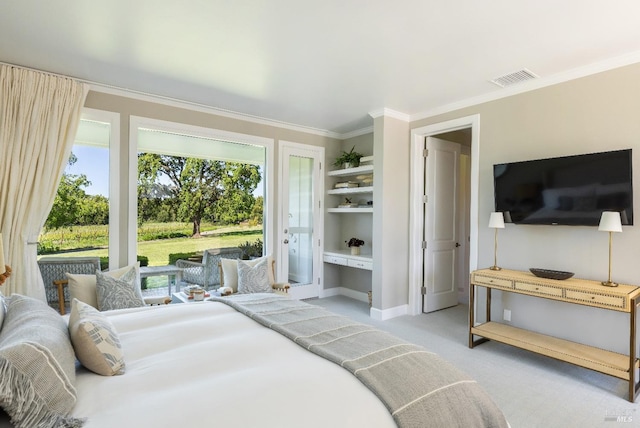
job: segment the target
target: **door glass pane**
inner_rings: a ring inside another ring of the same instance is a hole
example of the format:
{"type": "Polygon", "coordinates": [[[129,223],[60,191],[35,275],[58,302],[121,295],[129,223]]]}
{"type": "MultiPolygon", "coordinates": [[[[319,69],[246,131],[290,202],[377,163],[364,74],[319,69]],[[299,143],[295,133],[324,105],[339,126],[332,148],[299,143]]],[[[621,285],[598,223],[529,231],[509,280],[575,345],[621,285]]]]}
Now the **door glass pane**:
{"type": "Polygon", "coordinates": [[[289,156],[289,234],[288,241],[289,265],[288,280],[293,286],[297,285],[308,284],[312,283],[313,255],[312,249],[313,233],[313,158],[289,156]]]}

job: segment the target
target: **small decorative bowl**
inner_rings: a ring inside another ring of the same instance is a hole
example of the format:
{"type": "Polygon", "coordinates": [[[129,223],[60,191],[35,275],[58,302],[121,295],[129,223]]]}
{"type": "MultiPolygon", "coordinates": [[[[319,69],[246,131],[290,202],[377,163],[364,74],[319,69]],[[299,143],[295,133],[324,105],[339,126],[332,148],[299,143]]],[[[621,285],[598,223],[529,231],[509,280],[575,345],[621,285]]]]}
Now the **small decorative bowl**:
{"type": "Polygon", "coordinates": [[[550,279],[561,280],[565,280],[572,277],[574,274],[573,272],[561,271],[537,268],[531,268],[529,269],[535,276],[550,279]]]}

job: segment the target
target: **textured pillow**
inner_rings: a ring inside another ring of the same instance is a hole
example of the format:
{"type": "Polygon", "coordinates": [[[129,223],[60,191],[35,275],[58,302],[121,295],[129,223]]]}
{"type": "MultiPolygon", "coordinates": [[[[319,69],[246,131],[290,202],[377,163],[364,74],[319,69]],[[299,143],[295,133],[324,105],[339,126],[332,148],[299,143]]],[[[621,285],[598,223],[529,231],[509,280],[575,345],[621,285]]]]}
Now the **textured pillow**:
{"type": "Polygon", "coordinates": [[[65,321],[57,312],[40,300],[15,294],[7,299],[7,311],[0,337],[0,406],[8,413],[15,427],[39,427],[80,426],[82,421],[68,416],[76,403],[75,376],[75,357],[65,321]]]}
{"type": "Polygon", "coordinates": [[[119,339],[116,331],[109,319],[93,307],[74,298],[72,305],[69,321],[69,331],[76,356],[82,365],[95,373],[105,376],[119,375],[124,373],[125,363],[119,339]]]}
{"type": "Polygon", "coordinates": [[[99,271],[96,272],[96,289],[98,308],[101,311],[139,307],[146,305],[141,294],[141,290],[136,280],[136,272],[133,268],[119,278],[114,278],[99,271]]]}
{"type": "MultiPolygon", "coordinates": [[[[238,291],[238,259],[221,259],[220,261],[223,271],[223,286],[232,288],[234,293],[238,291]]],[[[243,261],[251,266],[254,266],[266,258],[268,261],[268,266],[269,284],[272,285],[275,283],[274,273],[272,267],[273,259],[269,255],[252,260],[243,261]]]]}
{"type": "MultiPolygon", "coordinates": [[[[75,299],[88,304],[97,309],[98,307],[96,285],[96,275],[76,274],[65,273],[68,280],[68,284],[71,300],[75,299]]],[[[119,269],[103,272],[104,274],[114,278],[119,278],[130,271],[132,268],[136,269],[136,276],[139,276],[139,262],[134,265],[124,267],[119,269]]]]}
{"type": "Polygon", "coordinates": [[[251,293],[263,293],[274,292],[269,282],[268,269],[268,262],[267,258],[265,258],[254,265],[242,260],[238,260],[238,293],[242,294],[251,293]]]}

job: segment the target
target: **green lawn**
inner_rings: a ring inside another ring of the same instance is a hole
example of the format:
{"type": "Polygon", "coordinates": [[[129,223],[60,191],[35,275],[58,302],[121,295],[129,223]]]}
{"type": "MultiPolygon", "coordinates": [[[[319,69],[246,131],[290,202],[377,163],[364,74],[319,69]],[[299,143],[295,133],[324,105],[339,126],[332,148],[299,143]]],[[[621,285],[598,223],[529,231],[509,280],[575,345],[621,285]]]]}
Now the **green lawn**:
{"type": "MultiPolygon", "coordinates": [[[[255,227],[242,227],[238,226],[217,231],[215,235],[206,235],[198,239],[190,238],[178,238],[139,242],[137,254],[148,257],[150,266],[159,266],[168,264],[168,255],[172,253],[180,253],[196,251],[201,251],[212,248],[227,247],[234,247],[247,241],[253,242],[257,239],[263,239],[262,230],[261,226],[255,227]]],[[[58,255],[68,257],[95,256],[106,257],[108,254],[108,249],[99,249],[65,252],[58,255]]],[[[54,256],[57,254],[49,254],[46,256],[54,256]]]]}

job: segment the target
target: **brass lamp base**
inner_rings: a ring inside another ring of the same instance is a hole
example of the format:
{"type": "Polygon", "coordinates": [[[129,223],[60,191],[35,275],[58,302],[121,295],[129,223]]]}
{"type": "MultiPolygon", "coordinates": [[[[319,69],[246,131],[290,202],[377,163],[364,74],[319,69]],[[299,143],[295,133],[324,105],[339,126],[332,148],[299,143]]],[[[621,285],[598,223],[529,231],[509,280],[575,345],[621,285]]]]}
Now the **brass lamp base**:
{"type": "Polygon", "coordinates": [[[502,268],[495,265],[493,266],[492,266],[488,269],[496,271],[502,270],[502,268]]]}
{"type": "Polygon", "coordinates": [[[611,280],[607,281],[603,281],[602,280],[601,285],[609,287],[616,287],[620,284],[610,281],[611,280]]]}

